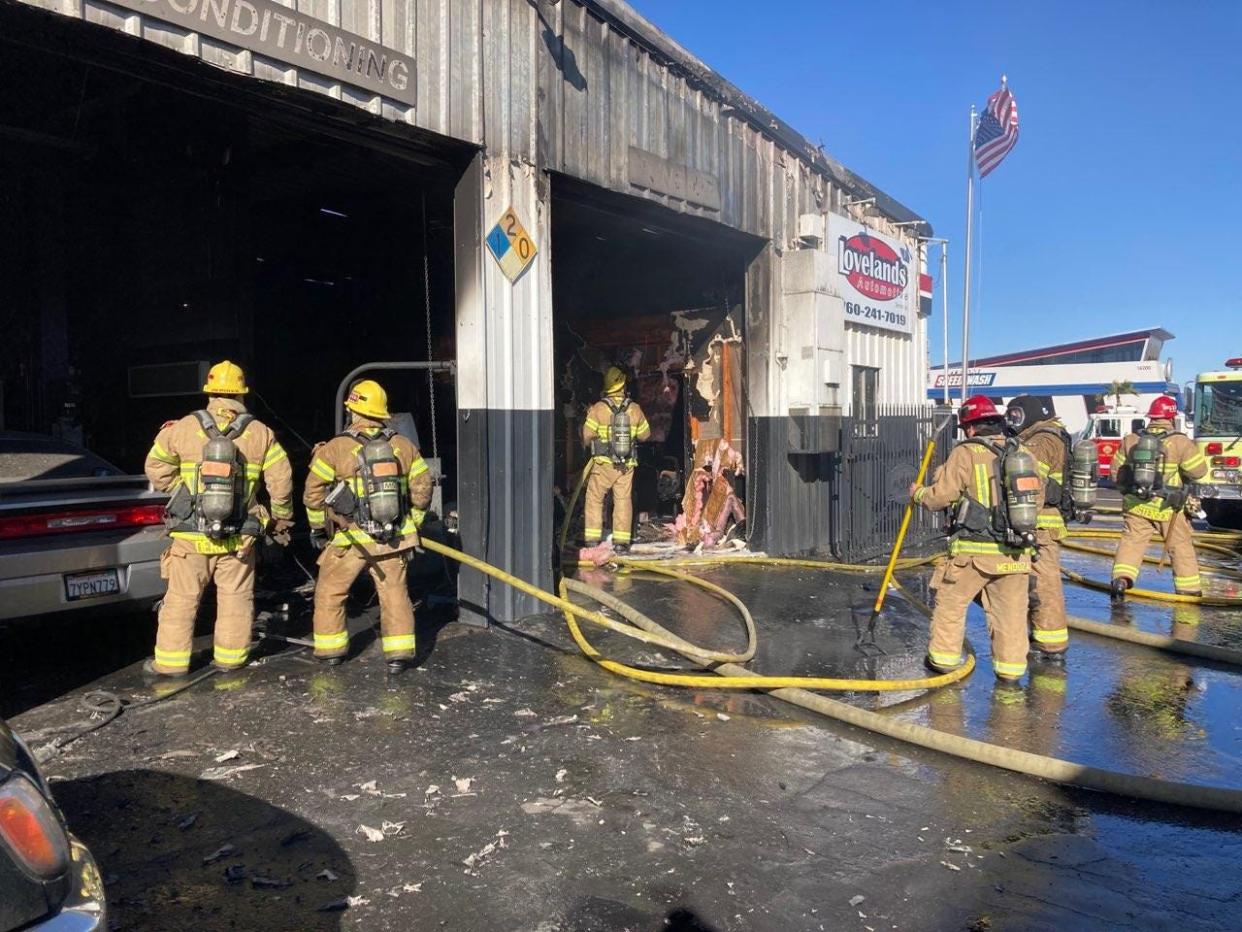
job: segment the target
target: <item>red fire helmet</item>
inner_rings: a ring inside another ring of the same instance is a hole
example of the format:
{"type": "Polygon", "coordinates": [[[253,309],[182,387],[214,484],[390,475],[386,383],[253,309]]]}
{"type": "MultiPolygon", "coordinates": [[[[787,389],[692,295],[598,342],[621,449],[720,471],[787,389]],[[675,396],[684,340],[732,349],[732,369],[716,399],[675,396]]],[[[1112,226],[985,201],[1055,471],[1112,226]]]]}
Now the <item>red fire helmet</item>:
{"type": "Polygon", "coordinates": [[[959,424],[965,426],[974,422],[991,418],[1001,418],[1002,416],[993,403],[986,395],[976,395],[967,399],[961,406],[959,410],[959,424]]]}
{"type": "Polygon", "coordinates": [[[1167,395],[1163,395],[1156,398],[1152,403],[1148,412],[1149,419],[1157,419],[1174,420],[1178,412],[1178,405],[1176,399],[1167,395]]]}

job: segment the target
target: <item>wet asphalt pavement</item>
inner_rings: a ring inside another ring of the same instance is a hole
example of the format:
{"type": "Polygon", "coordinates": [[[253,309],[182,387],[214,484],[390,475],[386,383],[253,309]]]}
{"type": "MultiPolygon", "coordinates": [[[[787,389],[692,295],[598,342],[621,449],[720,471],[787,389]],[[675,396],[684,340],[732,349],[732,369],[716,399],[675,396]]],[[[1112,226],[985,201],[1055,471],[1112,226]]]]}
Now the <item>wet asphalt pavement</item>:
{"type": "MultiPolygon", "coordinates": [[[[371,633],[376,611],[359,605],[350,626],[360,632],[351,663],[326,670],[284,645],[242,673],[215,677],[164,703],[131,711],[47,763],[64,811],[101,861],[116,927],[126,929],[729,929],[1236,929],[1242,897],[1242,820],[1078,792],[947,758],[823,720],[763,696],[653,687],[618,679],[579,655],[556,616],[536,616],[506,630],[481,631],[420,616],[421,668],[389,681],[371,633]]],[[[1090,764],[1173,779],[1242,787],[1242,674],[1084,635],[1075,637],[1066,667],[1035,665],[1020,691],[994,689],[981,613],[971,615],[970,634],[981,664],[970,680],[930,695],[845,696],[920,724],[1090,764]]],[[[854,606],[869,606],[875,583],[858,576],[726,566],[702,573],[742,597],[760,625],[757,671],[893,677],[920,676],[926,621],[894,594],[876,632],[888,654],[870,661],[854,651],[854,606]]],[[[89,684],[134,697],[152,694],[136,667],[154,631],[148,615],[63,625],[52,656],[5,637],[18,662],[3,697],[14,724],[38,747],[79,717],[78,697],[89,684]],[[111,646],[66,666],[57,659],[106,632],[111,646]]],[[[729,609],[697,589],[634,573],[594,577],[692,642],[735,649],[741,632],[729,609]]],[[[1113,614],[1105,595],[1069,587],[1072,613],[1194,639],[1242,647],[1242,612],[1133,603],[1113,614]]],[[[616,635],[589,632],[598,647],[620,659],[673,664],[616,635]]],[[[1073,555],[1066,562],[1096,578],[1108,575],[1104,558],[1073,555]]],[[[1142,584],[1167,589],[1169,575],[1148,567],[1142,584]]],[[[283,631],[304,635],[306,622],[294,620],[283,631]]]]}

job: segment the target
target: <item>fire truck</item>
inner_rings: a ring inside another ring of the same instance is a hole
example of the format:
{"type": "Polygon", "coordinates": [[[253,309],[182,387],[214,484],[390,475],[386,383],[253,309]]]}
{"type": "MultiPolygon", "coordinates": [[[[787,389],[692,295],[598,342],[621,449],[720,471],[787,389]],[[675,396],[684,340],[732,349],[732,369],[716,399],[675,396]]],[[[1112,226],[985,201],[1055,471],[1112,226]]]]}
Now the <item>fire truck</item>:
{"type": "Polygon", "coordinates": [[[1242,356],[1225,361],[1226,370],[1205,372],[1197,375],[1191,401],[1196,443],[1208,462],[1209,473],[1196,487],[1209,523],[1216,527],[1242,528],[1242,356]]]}

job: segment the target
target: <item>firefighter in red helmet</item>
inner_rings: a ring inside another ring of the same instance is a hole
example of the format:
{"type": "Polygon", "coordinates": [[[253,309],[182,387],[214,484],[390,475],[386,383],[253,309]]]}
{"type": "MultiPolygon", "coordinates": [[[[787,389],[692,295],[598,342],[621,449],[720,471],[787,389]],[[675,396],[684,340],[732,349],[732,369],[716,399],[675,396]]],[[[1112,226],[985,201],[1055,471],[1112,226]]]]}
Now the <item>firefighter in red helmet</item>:
{"type": "Polygon", "coordinates": [[[1126,590],[1134,586],[1147,547],[1157,533],[1164,537],[1172,563],[1175,590],[1180,594],[1201,595],[1202,587],[1189,519],[1183,513],[1189,498],[1188,482],[1204,478],[1208,470],[1206,459],[1191,439],[1174,428],[1178,407],[1175,398],[1163,394],[1154,400],[1148,411],[1148,425],[1144,430],[1126,435],[1112,462],[1115,481],[1123,496],[1123,530],[1112,567],[1112,596],[1115,601],[1123,600],[1126,590]]]}
{"type": "Polygon", "coordinates": [[[1005,432],[1005,417],[986,396],[973,396],[961,404],[958,423],[968,438],[955,446],[928,486],[910,485],[912,501],[930,510],[951,509],[951,531],[948,558],[938,566],[930,583],[936,597],[930,629],[927,662],[934,671],[947,672],[962,665],[966,615],[971,602],[979,598],[986,614],[991,641],[994,673],[1001,682],[1016,683],[1027,671],[1029,580],[1038,512],[1043,503],[1043,486],[1033,454],[1005,432]]]}

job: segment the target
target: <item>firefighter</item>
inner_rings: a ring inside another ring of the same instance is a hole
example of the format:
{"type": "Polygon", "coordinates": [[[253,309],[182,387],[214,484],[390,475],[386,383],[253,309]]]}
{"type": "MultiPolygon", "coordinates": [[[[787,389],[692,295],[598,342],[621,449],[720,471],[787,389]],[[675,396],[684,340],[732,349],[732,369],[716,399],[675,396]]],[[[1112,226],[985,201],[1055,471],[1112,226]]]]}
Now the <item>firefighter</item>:
{"type": "Polygon", "coordinates": [[[1035,648],[1039,655],[1050,660],[1063,660],[1069,641],[1061,568],[1061,542],[1068,534],[1065,515],[1073,511],[1065,476],[1070,464],[1071,439],[1062,422],[1057,418],[1052,400],[1045,396],[1024,395],[1013,398],[1007,406],[1006,421],[1010,429],[1036,458],[1040,476],[1045,480],[1045,503],[1038,516],[1036,535],[1036,558],[1033,562],[1031,579],[1030,624],[1035,648]]]}
{"type": "Polygon", "coordinates": [[[912,501],[932,511],[953,507],[948,558],[938,566],[930,583],[936,597],[929,635],[927,665],[937,672],[948,672],[962,665],[966,615],[971,602],[978,596],[986,614],[991,638],[994,674],[1003,683],[1016,683],[1027,670],[1028,638],[1027,632],[1028,590],[1038,512],[1043,503],[1043,487],[1033,455],[1014,438],[1006,438],[1004,418],[986,396],[972,396],[960,407],[959,423],[968,438],[955,446],[928,486],[910,485],[912,501]]]}
{"type": "Polygon", "coordinates": [[[1123,493],[1123,530],[1112,569],[1112,599],[1121,600],[1137,579],[1142,559],[1153,536],[1159,533],[1164,537],[1172,563],[1175,592],[1182,594],[1201,596],[1202,588],[1189,518],[1182,513],[1188,502],[1187,481],[1202,479],[1208,472],[1207,462],[1193,441],[1184,434],[1173,429],[1178,403],[1171,396],[1161,395],[1149,407],[1147,428],[1124,438],[1111,463],[1117,485],[1123,493]]]}
{"type": "Polygon", "coordinates": [[[602,538],[604,501],[610,491],[613,497],[612,534],[614,549],[622,554],[628,551],[632,540],[632,487],[637,458],[636,442],[648,439],[651,433],[646,417],[638,404],[630,400],[626,392],[626,375],[618,366],[611,366],[605,374],[602,397],[589,410],[583,426],[583,442],[591,449],[593,465],[586,490],[584,535],[587,546],[598,544],[602,538]]]}
{"type": "Polygon", "coordinates": [[[211,367],[203,390],[208,396],[207,408],[165,423],[158,433],[145,461],[145,472],[155,489],[171,493],[166,512],[172,542],[161,558],[161,576],[169,582],[159,613],[154,657],[145,663],[146,672],[169,677],[185,676],[189,668],[195,617],[207,584],[215,583],[217,598],[213,664],[222,670],[234,670],[247,663],[252,631],[256,552],[254,543],[268,528],[268,513],[254,500],[261,479],[270,498],[273,537],[286,543],[293,519],[291,466],[273,431],[248,412],[242,400],[248,391],[242,369],[228,360],[211,367]]]}
{"type": "Polygon", "coordinates": [[[351,587],[364,568],[369,572],[379,597],[382,647],[390,674],[400,674],[415,658],[415,621],[407,583],[407,564],[418,541],[418,531],[431,500],[433,482],[429,468],[415,445],[386,425],[391,418],[385,390],[373,380],[362,380],[353,386],[345,403],[352,416],[346,431],[314,449],[304,495],[313,546],[321,551],[314,600],[314,657],[331,665],[340,664],[348,653],[349,635],[346,624],[346,600],[351,587]]]}

